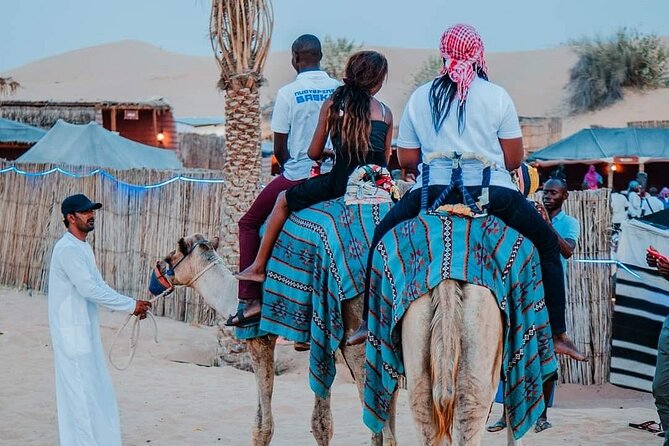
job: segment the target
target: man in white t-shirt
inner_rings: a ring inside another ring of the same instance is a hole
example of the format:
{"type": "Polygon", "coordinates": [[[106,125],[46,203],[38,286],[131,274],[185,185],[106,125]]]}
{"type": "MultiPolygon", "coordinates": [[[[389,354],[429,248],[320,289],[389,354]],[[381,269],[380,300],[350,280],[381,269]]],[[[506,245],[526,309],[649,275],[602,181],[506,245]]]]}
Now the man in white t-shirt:
{"type": "MultiPolygon", "coordinates": [[[[291,63],[298,74],[295,80],[278,90],[273,112],[271,126],[274,136],[274,153],[284,172],[272,180],[260,193],[248,211],[239,221],[240,271],[249,266],[255,258],[260,244],[259,230],[269,215],[280,192],[284,191],[306,180],[309,176],[314,162],[307,155],[307,150],[311,142],[317,123],[322,104],[340,84],[319,68],[322,55],[320,41],[314,35],[305,34],[296,39],[292,46],[292,56],[291,63]]],[[[241,325],[257,321],[259,316],[262,287],[260,283],[247,281],[239,281],[239,299],[245,302],[245,307],[229,318],[225,325],[241,325]]]]}
{"type": "Polygon", "coordinates": [[[664,210],[664,203],[657,197],[658,193],[657,188],[653,187],[652,186],[642,199],[642,215],[644,216],[652,214],[664,210]]]}
{"type": "Polygon", "coordinates": [[[628,200],[623,194],[616,190],[615,190],[610,194],[610,199],[612,211],[612,222],[614,229],[619,230],[622,223],[624,221],[627,219],[628,200]]]}
{"type": "Polygon", "coordinates": [[[628,214],[629,218],[637,218],[641,217],[642,213],[642,202],[641,197],[643,194],[642,187],[638,182],[633,180],[629,182],[628,189],[628,214]]]}

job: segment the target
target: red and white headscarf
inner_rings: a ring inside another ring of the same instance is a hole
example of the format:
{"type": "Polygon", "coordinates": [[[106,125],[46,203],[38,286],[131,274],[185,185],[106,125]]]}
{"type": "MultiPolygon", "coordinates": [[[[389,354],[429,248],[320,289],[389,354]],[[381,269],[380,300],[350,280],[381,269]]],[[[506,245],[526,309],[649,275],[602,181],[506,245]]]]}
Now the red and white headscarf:
{"type": "Polygon", "coordinates": [[[441,56],[444,60],[444,66],[441,71],[442,75],[448,74],[451,80],[457,84],[457,91],[460,104],[463,104],[466,99],[469,88],[476,76],[474,65],[479,66],[486,74],[488,69],[484,57],[484,47],[482,39],[474,27],[464,24],[457,24],[447,29],[443,34],[441,39],[440,50],[441,56]]]}

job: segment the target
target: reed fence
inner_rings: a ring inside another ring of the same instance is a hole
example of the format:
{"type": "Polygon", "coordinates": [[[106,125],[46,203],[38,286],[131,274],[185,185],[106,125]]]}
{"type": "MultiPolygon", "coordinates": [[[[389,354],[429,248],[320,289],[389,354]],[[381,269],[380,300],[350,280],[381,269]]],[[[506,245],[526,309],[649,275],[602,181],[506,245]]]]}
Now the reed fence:
{"type": "MultiPolygon", "coordinates": [[[[178,238],[197,231],[211,237],[217,234],[221,238],[219,252],[230,269],[236,270],[238,262],[235,204],[227,199],[228,185],[224,183],[200,183],[177,181],[151,189],[123,184],[149,185],[171,178],[178,172],[145,170],[108,171],[122,183],[107,175],[98,174],[81,178],[74,178],[57,172],[42,176],[28,176],[10,172],[0,174],[0,284],[46,292],[52,247],[65,230],[60,211],[62,198],[75,193],[83,193],[104,204],[90,238],[100,270],[108,283],[120,292],[134,297],[146,297],[149,272],[156,261],[175,248],[178,238]]],[[[586,384],[600,384],[608,381],[612,324],[612,306],[611,269],[609,265],[570,262],[568,269],[567,327],[578,346],[593,359],[584,364],[560,357],[562,382],[586,384]]],[[[573,259],[600,259],[609,257],[609,229],[611,225],[608,189],[594,191],[572,191],[564,207],[566,212],[579,220],[581,227],[581,234],[573,259]]],[[[180,289],[172,297],[157,303],[155,310],[158,315],[188,322],[213,325],[216,315],[195,292],[189,289],[180,289]]],[[[201,179],[220,178],[220,172],[201,170],[188,170],[180,174],[201,179]]],[[[27,172],[41,172],[54,167],[50,165],[20,165],[27,172]]],[[[89,169],[62,167],[70,171],[89,172],[89,169]]]]}
{"type": "MultiPolygon", "coordinates": [[[[104,204],[102,210],[98,212],[95,229],[89,237],[102,275],[109,284],[121,293],[135,297],[147,297],[148,276],[156,260],[163,257],[176,247],[177,240],[184,235],[199,232],[211,237],[220,236],[220,253],[228,267],[236,271],[238,261],[236,213],[235,206],[226,199],[228,188],[226,183],[198,183],[178,180],[160,187],[148,188],[127,185],[122,182],[138,185],[149,185],[174,177],[178,172],[148,170],[109,171],[110,175],[98,174],[81,178],[75,178],[57,172],[41,176],[32,176],[9,172],[0,174],[0,283],[9,286],[20,287],[46,292],[52,247],[65,231],[59,206],[63,198],[74,193],[82,193],[104,204]]],[[[216,313],[191,289],[180,289],[173,296],[157,303],[154,313],[178,320],[213,325],[216,313]]],[[[192,170],[179,172],[183,175],[203,179],[221,178],[220,172],[192,170]]],[[[30,172],[44,172],[54,165],[19,165],[22,170],[30,172]]],[[[79,167],[60,166],[71,172],[87,173],[93,170],[79,167]]]]}
{"type": "Polygon", "coordinates": [[[225,142],[225,138],[221,136],[211,134],[179,133],[178,136],[179,141],[178,146],[179,156],[186,168],[202,168],[222,171],[227,161],[227,155],[225,142]]]}
{"type": "MultiPolygon", "coordinates": [[[[572,258],[568,263],[567,280],[567,296],[566,315],[567,331],[580,349],[591,359],[587,362],[578,362],[563,356],[559,357],[561,381],[567,383],[588,384],[602,384],[608,382],[610,366],[613,307],[612,295],[611,265],[600,263],[586,263],[575,261],[579,259],[608,259],[610,255],[610,245],[611,215],[608,188],[590,191],[569,191],[569,197],[562,207],[564,211],[578,220],[580,224],[581,234],[572,258]]],[[[535,198],[539,199],[541,195],[539,192],[535,198]]]]}

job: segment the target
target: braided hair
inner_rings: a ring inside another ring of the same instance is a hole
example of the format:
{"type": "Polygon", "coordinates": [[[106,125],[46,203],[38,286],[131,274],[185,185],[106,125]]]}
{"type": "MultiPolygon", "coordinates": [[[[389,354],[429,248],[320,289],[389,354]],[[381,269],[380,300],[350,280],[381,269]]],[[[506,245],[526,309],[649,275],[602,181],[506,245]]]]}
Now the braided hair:
{"type": "MultiPolygon", "coordinates": [[[[429,98],[432,114],[432,119],[435,130],[438,132],[449,113],[454,99],[457,103],[457,84],[451,80],[448,74],[444,74],[433,81],[430,90],[429,98]]],[[[465,107],[466,101],[457,104],[457,110],[458,130],[461,135],[464,130],[466,116],[465,107]]],[[[487,74],[481,67],[475,66],[476,75],[484,80],[488,80],[487,74]]]]}
{"type": "Polygon", "coordinates": [[[338,139],[342,151],[349,153],[351,162],[363,163],[370,148],[371,121],[370,114],[370,107],[373,89],[381,84],[387,75],[388,67],[386,58],[381,54],[375,51],[361,51],[354,54],[349,58],[345,71],[344,84],[335,90],[331,97],[332,104],[329,109],[327,118],[328,130],[333,139],[338,139]]]}

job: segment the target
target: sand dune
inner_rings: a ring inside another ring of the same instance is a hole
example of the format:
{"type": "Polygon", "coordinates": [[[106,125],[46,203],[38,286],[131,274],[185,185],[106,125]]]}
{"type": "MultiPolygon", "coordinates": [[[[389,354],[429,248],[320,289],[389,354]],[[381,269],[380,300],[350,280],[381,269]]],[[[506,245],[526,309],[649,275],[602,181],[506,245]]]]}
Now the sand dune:
{"type": "MultiPolygon", "coordinates": [[[[154,97],[166,97],[174,107],[176,116],[223,115],[223,95],[216,90],[217,69],[213,58],[172,53],[142,42],[134,41],[123,41],[78,50],[39,60],[4,73],[19,81],[23,86],[13,98],[29,100],[142,100],[154,97]]],[[[505,87],[514,99],[521,116],[567,116],[564,101],[569,69],[577,59],[569,48],[562,47],[548,50],[488,54],[491,79],[505,87]]],[[[637,93],[629,94],[624,101],[599,112],[566,118],[562,136],[566,136],[592,124],[611,126],[625,126],[628,121],[669,120],[669,88],[643,94],[637,93]]],[[[389,58],[390,71],[388,81],[378,97],[391,107],[398,119],[410,92],[413,75],[430,55],[436,54],[436,50],[391,48],[376,47],[389,58]]],[[[271,53],[265,71],[267,83],[262,90],[262,101],[266,103],[274,98],[278,88],[291,80],[294,75],[287,52],[271,53]]]]}
{"type": "MultiPolygon", "coordinates": [[[[253,375],[230,368],[201,367],[187,362],[207,363],[212,357],[216,341],[215,329],[158,318],[160,344],[153,344],[146,326],[143,330],[135,360],[129,369],[122,372],[111,369],[120,409],[124,446],[250,445],[250,428],[255,412],[256,395],[253,375]]],[[[46,297],[0,288],[0,389],[0,444],[8,446],[40,446],[57,444],[53,359],[47,322],[46,297]]],[[[555,427],[539,434],[529,433],[524,440],[524,445],[661,445],[660,439],[649,433],[629,428],[626,423],[657,419],[650,395],[608,386],[581,386],[563,385],[558,387],[555,407],[548,415],[555,427]]],[[[277,377],[274,395],[275,432],[273,445],[313,445],[309,420],[313,398],[307,384],[307,354],[301,354],[293,371],[277,377]]],[[[344,367],[339,367],[332,394],[335,432],[332,445],[368,445],[369,435],[362,423],[356,389],[344,367]]],[[[400,445],[417,444],[409,411],[406,391],[400,393],[397,428],[400,445]]],[[[108,348],[114,333],[124,318],[122,314],[101,312],[103,344],[108,348]]],[[[484,445],[505,445],[505,433],[485,434],[484,445]]],[[[293,354],[291,345],[279,346],[282,355],[293,354]]],[[[495,405],[491,418],[499,417],[501,407],[495,405]]]]}

